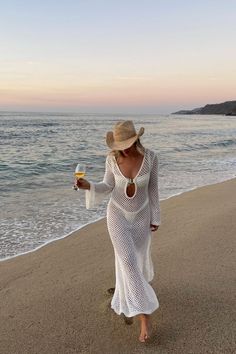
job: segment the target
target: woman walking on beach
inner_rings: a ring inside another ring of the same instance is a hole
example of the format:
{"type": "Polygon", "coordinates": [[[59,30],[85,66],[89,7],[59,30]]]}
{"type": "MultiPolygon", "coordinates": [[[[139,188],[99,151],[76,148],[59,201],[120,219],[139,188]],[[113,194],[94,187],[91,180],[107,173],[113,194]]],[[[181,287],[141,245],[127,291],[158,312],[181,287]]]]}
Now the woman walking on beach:
{"type": "Polygon", "coordinates": [[[118,314],[122,313],[127,317],[139,316],[140,322],[140,332],[139,341],[144,342],[150,337],[150,314],[156,310],[159,306],[158,300],[154,291],[149,283],[153,278],[154,274],[150,251],[151,239],[151,231],[156,231],[160,223],[160,213],[158,187],[158,162],[157,155],[152,151],[143,147],[139,139],[144,132],[144,128],[136,132],[132,121],[121,121],[116,124],[113,131],[107,133],[106,142],[111,151],[107,157],[105,174],[102,182],[98,183],[89,182],[83,178],[76,181],[78,187],[86,190],[86,207],[89,209],[98,203],[104,195],[111,193],[110,199],[107,210],[107,222],[109,234],[114,248],[116,279],[115,289],[111,304],[112,309],[118,314]]]}

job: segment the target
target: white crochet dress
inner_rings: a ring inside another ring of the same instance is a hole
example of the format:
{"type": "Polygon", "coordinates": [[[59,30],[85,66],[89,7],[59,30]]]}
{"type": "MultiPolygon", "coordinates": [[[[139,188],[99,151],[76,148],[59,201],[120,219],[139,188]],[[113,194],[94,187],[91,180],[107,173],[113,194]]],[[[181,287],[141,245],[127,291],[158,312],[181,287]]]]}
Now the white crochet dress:
{"type": "Polygon", "coordinates": [[[140,314],[150,314],[159,307],[158,300],[154,291],[149,283],[153,278],[154,274],[150,251],[151,237],[150,224],[160,225],[160,212],[158,188],[158,159],[156,154],[149,149],[145,149],[143,161],[138,173],[134,179],[135,187],[135,192],[133,196],[129,197],[126,192],[127,187],[129,180],[121,172],[114,156],[108,156],[106,160],[106,169],[103,181],[99,183],[91,183],[90,191],[86,191],[86,208],[88,209],[95,206],[106,194],[111,193],[107,211],[107,221],[109,234],[114,248],[116,277],[115,292],[110,305],[117,314],[124,313],[126,317],[130,317],[140,314]]]}

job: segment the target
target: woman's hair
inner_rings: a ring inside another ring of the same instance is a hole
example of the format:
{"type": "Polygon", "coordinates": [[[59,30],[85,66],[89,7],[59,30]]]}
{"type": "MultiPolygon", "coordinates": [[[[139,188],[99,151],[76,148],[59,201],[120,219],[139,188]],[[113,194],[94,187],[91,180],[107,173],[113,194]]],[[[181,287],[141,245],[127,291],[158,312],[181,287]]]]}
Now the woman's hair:
{"type": "MultiPolygon", "coordinates": [[[[141,144],[140,139],[137,139],[134,143],[133,145],[135,145],[137,150],[140,154],[144,155],[144,153],[145,149],[143,145],[141,144]]],[[[116,159],[120,157],[120,156],[124,156],[122,150],[111,150],[109,153],[109,155],[115,156],[116,159]]]]}

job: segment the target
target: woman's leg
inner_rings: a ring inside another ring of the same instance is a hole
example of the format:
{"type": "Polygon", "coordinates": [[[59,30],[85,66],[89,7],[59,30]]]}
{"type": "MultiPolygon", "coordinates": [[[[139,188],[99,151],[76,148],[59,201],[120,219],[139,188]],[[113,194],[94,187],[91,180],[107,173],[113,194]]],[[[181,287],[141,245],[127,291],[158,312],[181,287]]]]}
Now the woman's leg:
{"type": "Polygon", "coordinates": [[[139,314],[140,326],[140,332],[139,341],[142,342],[146,342],[150,337],[150,315],[145,314],[141,314],[140,316],[139,314]]]}

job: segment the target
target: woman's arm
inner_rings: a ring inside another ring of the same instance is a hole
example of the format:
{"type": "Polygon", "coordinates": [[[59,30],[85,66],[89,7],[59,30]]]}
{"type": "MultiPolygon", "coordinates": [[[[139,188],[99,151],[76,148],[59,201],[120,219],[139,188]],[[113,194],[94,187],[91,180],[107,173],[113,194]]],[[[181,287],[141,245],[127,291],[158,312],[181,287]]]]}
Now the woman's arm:
{"type": "Polygon", "coordinates": [[[149,199],[151,214],[151,218],[150,222],[152,231],[156,231],[158,227],[161,223],[160,206],[159,196],[158,179],[158,159],[156,154],[155,154],[151,168],[149,184],[149,199]]]}
{"type": "Polygon", "coordinates": [[[102,199],[112,191],[115,185],[115,180],[112,168],[112,163],[111,158],[109,155],[106,160],[106,164],[104,177],[102,182],[97,183],[89,182],[88,183],[86,190],[86,208],[89,209],[93,207],[102,201],[102,199]]]}

